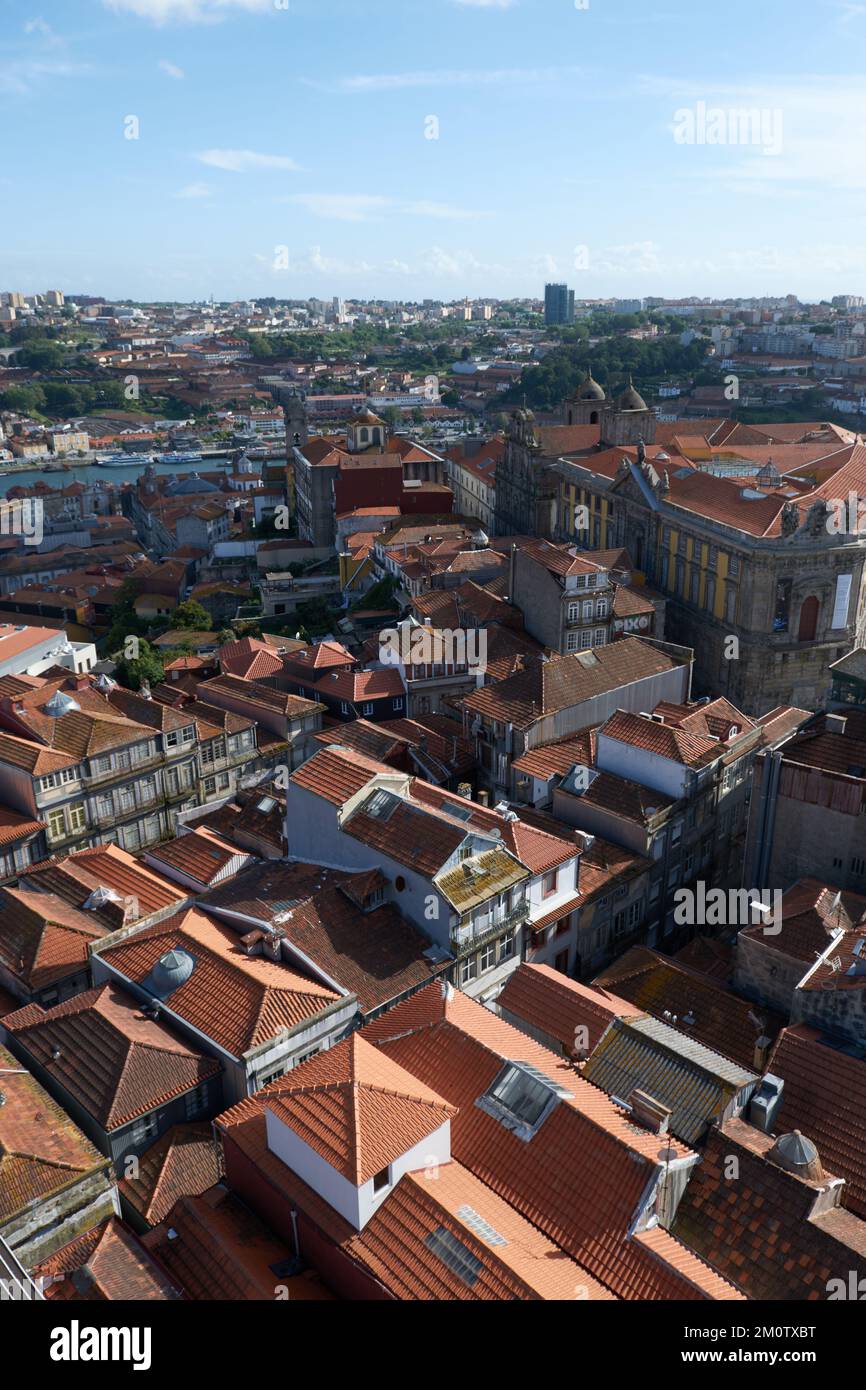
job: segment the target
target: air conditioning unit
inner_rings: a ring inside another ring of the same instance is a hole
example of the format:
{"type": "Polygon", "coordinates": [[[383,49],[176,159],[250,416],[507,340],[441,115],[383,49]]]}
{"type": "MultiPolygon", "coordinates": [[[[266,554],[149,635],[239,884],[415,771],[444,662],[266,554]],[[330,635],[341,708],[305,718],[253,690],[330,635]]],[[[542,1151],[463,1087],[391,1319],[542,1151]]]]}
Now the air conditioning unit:
{"type": "Polygon", "coordinates": [[[751,1123],[765,1134],[773,1134],[775,1118],[781,1103],[784,1086],[784,1080],[768,1072],[762,1080],[760,1085],[752,1096],[749,1109],[749,1118],[751,1123]]]}

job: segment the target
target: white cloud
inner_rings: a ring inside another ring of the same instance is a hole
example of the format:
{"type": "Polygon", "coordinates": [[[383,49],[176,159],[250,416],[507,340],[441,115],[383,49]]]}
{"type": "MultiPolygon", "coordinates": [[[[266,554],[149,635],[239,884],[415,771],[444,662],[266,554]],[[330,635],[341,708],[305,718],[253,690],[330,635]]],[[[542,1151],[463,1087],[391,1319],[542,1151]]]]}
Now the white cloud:
{"type": "Polygon", "coordinates": [[[425,200],[410,201],[405,203],[386,197],[362,194],[303,193],[291,196],[283,200],[303,207],[315,216],[326,219],[349,222],[366,222],[380,220],[385,211],[440,220],[452,220],[456,221],[475,220],[493,214],[464,209],[448,204],[425,200]]]}
{"type": "Polygon", "coordinates": [[[184,70],[166,59],[159,60],[158,68],[172,79],[181,80],[186,76],[184,70]]]}
{"type": "Polygon", "coordinates": [[[576,67],[552,67],[520,69],[449,69],[383,74],[361,74],[337,79],[331,83],[324,83],[311,79],[304,79],[306,85],[349,94],[362,94],[419,88],[537,85],[579,75],[582,70],[576,67]]]}
{"type": "Polygon", "coordinates": [[[40,82],[45,79],[55,80],[61,78],[79,76],[89,71],[88,65],[72,63],[49,61],[23,60],[0,68],[0,94],[22,95],[28,93],[40,82]]]}
{"type": "Polygon", "coordinates": [[[863,101],[861,77],[841,75],[832,77],[805,74],[796,78],[767,77],[742,84],[716,84],[645,76],[641,82],[642,91],[664,103],[666,137],[671,140],[676,109],[702,101],[709,107],[762,112],[768,118],[780,112],[780,150],[771,155],[745,144],[678,146],[688,178],[705,177],[754,192],[761,188],[801,185],[814,195],[819,192],[866,189],[866,165],[861,154],[866,143],[866,106],[863,101]]]}
{"type": "Polygon", "coordinates": [[[199,153],[195,157],[202,163],[208,166],[232,172],[241,173],[264,170],[279,170],[298,171],[301,167],[292,158],[282,155],[270,155],[247,150],[213,149],[199,153]]]}
{"type": "Polygon", "coordinates": [[[30,36],[38,35],[48,47],[59,47],[65,42],[40,15],[26,22],[23,27],[24,33],[30,36]]]}
{"type": "Polygon", "coordinates": [[[373,220],[376,214],[380,213],[391,204],[389,199],[372,195],[326,194],[306,193],[292,196],[288,201],[298,204],[314,215],[325,219],[349,222],[363,222],[373,220]]]}
{"type": "Polygon", "coordinates": [[[474,220],[491,215],[491,213],[465,209],[448,204],[424,200],[406,204],[404,211],[412,215],[445,220],[474,220]]]}
{"type": "Polygon", "coordinates": [[[467,7],[478,8],[505,9],[515,7],[519,0],[453,0],[453,3],[467,7]]]}
{"type": "Polygon", "coordinates": [[[274,0],[103,0],[103,4],[109,9],[118,13],[127,13],[160,25],[172,22],[184,22],[199,23],[216,22],[227,17],[232,10],[250,13],[264,13],[275,10],[274,0]]]}
{"type": "Polygon", "coordinates": [[[210,197],[213,191],[210,186],[202,182],[196,182],[187,185],[182,189],[177,192],[174,196],[179,199],[204,199],[210,197]]]}

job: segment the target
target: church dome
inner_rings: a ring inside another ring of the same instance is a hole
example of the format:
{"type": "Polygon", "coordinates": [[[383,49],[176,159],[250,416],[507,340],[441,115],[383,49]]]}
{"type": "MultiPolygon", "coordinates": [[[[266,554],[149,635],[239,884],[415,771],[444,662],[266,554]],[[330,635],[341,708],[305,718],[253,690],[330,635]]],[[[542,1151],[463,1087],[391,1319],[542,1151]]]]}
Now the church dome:
{"type": "Polygon", "coordinates": [[[576,400],[596,400],[603,401],[606,399],[604,390],[598,382],[594,380],[591,373],[591,369],[589,369],[585,378],[577,389],[576,400]]]}
{"type": "Polygon", "coordinates": [[[616,403],[619,410],[626,411],[646,411],[648,407],[643,399],[634,387],[631,377],[629,377],[629,384],[625,391],[621,394],[616,403]]]}

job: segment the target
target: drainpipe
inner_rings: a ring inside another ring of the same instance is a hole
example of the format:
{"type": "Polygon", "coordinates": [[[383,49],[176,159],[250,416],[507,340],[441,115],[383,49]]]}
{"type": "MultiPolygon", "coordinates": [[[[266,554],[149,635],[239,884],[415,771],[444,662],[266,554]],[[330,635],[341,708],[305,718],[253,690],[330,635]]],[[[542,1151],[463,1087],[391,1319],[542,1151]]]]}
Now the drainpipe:
{"type": "Polygon", "coordinates": [[[291,1212],[291,1218],[293,1230],[295,1253],[296,1257],[300,1259],[300,1252],[297,1219],[297,1209],[293,1208],[291,1212]]]}

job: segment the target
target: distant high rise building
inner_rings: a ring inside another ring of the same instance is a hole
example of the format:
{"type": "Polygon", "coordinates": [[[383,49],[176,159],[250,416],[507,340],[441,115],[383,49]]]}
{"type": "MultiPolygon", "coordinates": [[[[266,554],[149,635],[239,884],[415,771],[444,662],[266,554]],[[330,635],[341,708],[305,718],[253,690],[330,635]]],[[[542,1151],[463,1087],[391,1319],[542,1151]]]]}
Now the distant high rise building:
{"type": "Polygon", "coordinates": [[[52,307],[63,307],[65,303],[64,293],[58,290],[50,290],[45,293],[44,297],[46,304],[52,307]]]}
{"type": "Polygon", "coordinates": [[[545,322],[548,326],[573,322],[574,317],[574,291],[569,289],[567,285],[550,283],[545,285],[545,322]]]}
{"type": "Polygon", "coordinates": [[[834,296],[831,302],[833,308],[848,310],[856,308],[862,308],[864,304],[863,296],[843,294],[834,296]]]}

